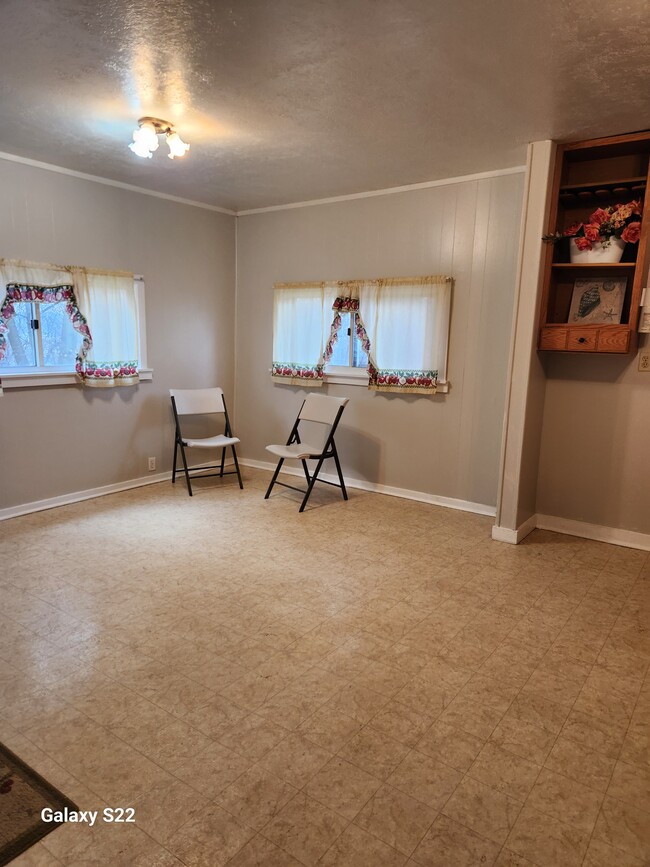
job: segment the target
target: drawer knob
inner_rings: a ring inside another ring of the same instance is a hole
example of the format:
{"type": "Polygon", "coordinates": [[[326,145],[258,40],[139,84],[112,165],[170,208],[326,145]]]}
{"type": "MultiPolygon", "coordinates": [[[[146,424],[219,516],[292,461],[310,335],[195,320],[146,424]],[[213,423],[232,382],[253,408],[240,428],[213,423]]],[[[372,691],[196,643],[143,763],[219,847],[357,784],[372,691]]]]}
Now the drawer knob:
{"type": "Polygon", "coordinates": [[[586,342],[588,340],[584,337],[580,337],[579,339],[578,337],[578,342],[582,344],[586,342]]]}

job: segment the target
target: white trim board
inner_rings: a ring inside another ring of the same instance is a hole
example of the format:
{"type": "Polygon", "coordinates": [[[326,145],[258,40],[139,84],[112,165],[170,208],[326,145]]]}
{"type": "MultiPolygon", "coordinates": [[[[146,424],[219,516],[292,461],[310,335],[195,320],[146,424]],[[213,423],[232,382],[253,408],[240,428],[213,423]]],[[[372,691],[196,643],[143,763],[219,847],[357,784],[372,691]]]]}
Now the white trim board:
{"type": "MultiPolygon", "coordinates": [[[[0,521],[28,514],[128,490],[135,488],[170,480],[172,471],[134,479],[119,483],[99,487],[78,492],[72,492],[59,496],[11,507],[0,509],[0,521]]],[[[495,507],[404,489],[392,487],[360,480],[346,478],[346,487],[389,495],[468,512],[489,516],[495,516],[495,507]]],[[[276,465],[272,463],[239,458],[240,465],[264,470],[273,471],[276,465]]],[[[302,471],[291,467],[283,468],[283,472],[304,478],[302,471]]],[[[323,478],[330,481],[338,481],[337,477],[331,474],[320,473],[323,478]]],[[[185,481],[181,473],[177,478],[177,484],[185,485],[185,481]]],[[[202,465],[194,465],[189,469],[200,469],[202,465]]],[[[232,466],[232,460],[226,460],[226,466],[232,466]]]]}
{"type": "Polygon", "coordinates": [[[558,517],[538,514],[536,517],[537,521],[537,528],[607,543],[620,546],[650,551],[650,534],[609,527],[558,517]]]}
{"type": "Polygon", "coordinates": [[[171,201],[233,216],[241,216],[353,200],[454,184],[525,172],[527,166],[517,166],[413,184],[305,201],[275,205],[252,209],[234,210],[152,190],[128,183],[81,172],[52,164],[0,151],[0,159],[17,163],[73,177],[171,201]]]}
{"type": "Polygon", "coordinates": [[[46,499],[0,509],[0,521],[32,513],[75,503],[123,491],[156,483],[171,479],[171,472],[169,472],[142,477],[122,482],[76,492],[72,492],[46,499]]]}
{"type": "MultiPolygon", "coordinates": [[[[402,498],[444,507],[493,517],[495,513],[495,507],[483,504],[439,496],[433,494],[394,487],[346,477],[345,481],[346,487],[402,498]]],[[[274,471],[276,463],[240,458],[239,463],[244,466],[265,470],[274,471]]],[[[301,469],[283,466],[281,473],[304,478],[304,474],[301,469]]],[[[335,481],[338,485],[338,478],[335,474],[327,473],[319,473],[320,477],[327,481],[335,481]]]]}
{"type": "MultiPolygon", "coordinates": [[[[650,534],[646,534],[545,515],[534,515],[516,530],[497,526],[492,527],[492,538],[497,541],[516,544],[537,528],[621,546],[650,551],[650,534]]],[[[28,514],[170,480],[172,471],[138,478],[118,483],[66,494],[16,506],[0,509],[0,521],[6,520],[28,514]]],[[[394,496],[449,508],[490,516],[495,516],[495,507],[368,482],[364,480],[346,479],[346,487],[394,496]]],[[[276,464],[248,459],[239,459],[240,465],[272,471],[276,464]]],[[[302,477],[302,471],[289,467],[282,470],[288,474],[302,477]]],[[[321,474],[329,481],[338,480],[331,474],[321,474]]],[[[184,477],[177,478],[177,484],[184,485],[184,477]]],[[[200,469],[201,465],[196,465],[190,469],[200,469]]],[[[226,465],[231,466],[233,461],[227,460],[226,465]]]]}
{"type": "Polygon", "coordinates": [[[505,542],[511,544],[518,544],[535,529],[537,528],[537,515],[533,515],[515,530],[497,525],[492,526],[492,539],[496,541],[505,542]]]}
{"type": "MultiPolygon", "coordinates": [[[[72,492],[58,496],[2,509],[0,509],[0,521],[6,520],[23,515],[29,514],[104,496],[123,491],[171,480],[172,470],[162,473],[150,475],[117,483],[77,492],[72,492]]],[[[176,483],[186,487],[182,468],[177,471],[177,478],[176,483]]],[[[201,469],[207,462],[188,466],[189,470],[201,469]]],[[[226,459],[225,467],[235,466],[232,459],[226,459]]]]}
{"type": "Polygon", "coordinates": [[[192,206],[229,215],[236,216],[236,212],[226,208],[180,197],[144,188],[131,184],[85,173],[5,152],[0,152],[0,159],[8,161],[15,162],[44,170],[67,175],[80,179],[115,187],[142,194],[172,201],[178,203],[192,206]]]}
{"type": "Polygon", "coordinates": [[[307,207],[379,196],[449,185],[525,172],[527,166],[515,166],[502,169],[488,171],[453,177],[376,190],[355,193],[325,198],[250,209],[237,210],[237,216],[243,216],[297,208],[307,207]]]}

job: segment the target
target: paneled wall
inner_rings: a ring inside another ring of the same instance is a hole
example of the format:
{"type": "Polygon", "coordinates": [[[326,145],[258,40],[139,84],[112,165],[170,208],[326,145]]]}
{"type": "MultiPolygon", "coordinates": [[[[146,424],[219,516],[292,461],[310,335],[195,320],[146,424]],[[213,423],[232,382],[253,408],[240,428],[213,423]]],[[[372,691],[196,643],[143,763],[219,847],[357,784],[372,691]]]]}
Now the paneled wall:
{"type": "Polygon", "coordinates": [[[650,374],[638,371],[637,357],[569,356],[551,353],[546,361],[547,380],[538,487],[537,513],[644,534],[650,537],[650,374]]]}
{"type": "Polygon", "coordinates": [[[0,400],[0,509],[147,476],[147,457],[156,455],[159,471],[171,467],[172,428],[168,392],[169,387],[207,386],[219,382],[232,402],[233,382],[235,268],[235,217],[0,159],[0,256],[128,270],[145,275],[148,361],[154,369],[154,380],[131,388],[83,389],[77,386],[6,390],[0,400]]]}
{"type": "Polygon", "coordinates": [[[449,377],[452,385],[449,394],[432,397],[375,393],[358,386],[329,385],[325,393],[349,396],[350,403],[344,415],[338,444],[347,476],[393,487],[490,506],[496,503],[498,471],[524,175],[516,172],[487,178],[374,197],[247,215],[238,218],[238,266],[236,364],[236,423],[243,456],[262,461],[269,459],[265,444],[282,441],[307,391],[273,383],[269,376],[272,348],[272,284],[277,281],[319,280],[446,273],[455,278],[451,331],[449,377]]]}

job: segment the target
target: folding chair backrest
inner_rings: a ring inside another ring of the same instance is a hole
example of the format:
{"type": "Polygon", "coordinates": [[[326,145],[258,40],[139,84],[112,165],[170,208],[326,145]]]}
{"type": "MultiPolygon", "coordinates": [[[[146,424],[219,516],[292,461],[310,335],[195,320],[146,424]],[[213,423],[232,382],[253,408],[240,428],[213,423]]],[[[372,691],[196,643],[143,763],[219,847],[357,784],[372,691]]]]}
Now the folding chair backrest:
{"type": "Polygon", "coordinates": [[[207,388],[205,389],[194,389],[188,390],[170,389],[170,394],[174,399],[178,415],[203,415],[213,413],[225,413],[223,397],[223,392],[221,388],[207,388]]]}
{"type": "Polygon", "coordinates": [[[340,409],[346,406],[349,400],[348,398],[341,398],[319,395],[311,393],[307,397],[304,402],[299,414],[299,420],[332,425],[335,421],[340,409]]]}

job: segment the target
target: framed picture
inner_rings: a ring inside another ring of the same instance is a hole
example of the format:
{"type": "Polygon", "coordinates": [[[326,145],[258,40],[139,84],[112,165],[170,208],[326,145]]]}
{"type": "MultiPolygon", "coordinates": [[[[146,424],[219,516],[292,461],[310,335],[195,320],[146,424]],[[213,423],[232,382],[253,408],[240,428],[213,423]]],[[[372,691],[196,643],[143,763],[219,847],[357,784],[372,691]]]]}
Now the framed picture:
{"type": "Polygon", "coordinates": [[[568,320],[569,324],[620,324],[625,295],[627,278],[606,279],[580,278],[575,280],[568,320]]]}

